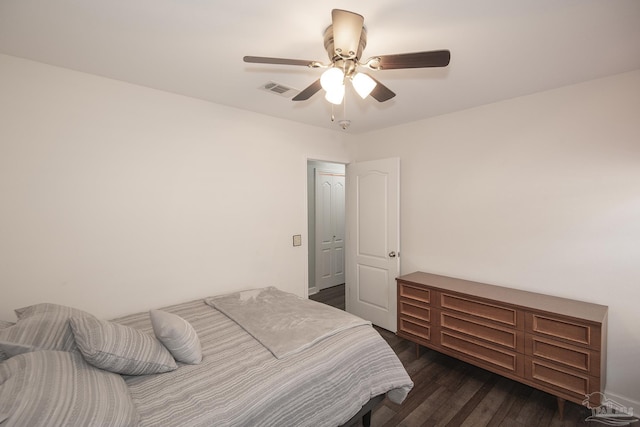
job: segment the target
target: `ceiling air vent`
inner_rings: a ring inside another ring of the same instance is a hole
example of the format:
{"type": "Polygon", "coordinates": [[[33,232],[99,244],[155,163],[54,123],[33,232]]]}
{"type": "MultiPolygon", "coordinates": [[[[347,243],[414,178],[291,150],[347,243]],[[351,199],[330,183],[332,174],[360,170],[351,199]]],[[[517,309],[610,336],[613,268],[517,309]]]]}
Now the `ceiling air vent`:
{"type": "Polygon", "coordinates": [[[260,89],[273,93],[277,95],[289,98],[299,93],[299,91],[284,85],[270,81],[270,82],[266,83],[260,87],[260,89]]]}

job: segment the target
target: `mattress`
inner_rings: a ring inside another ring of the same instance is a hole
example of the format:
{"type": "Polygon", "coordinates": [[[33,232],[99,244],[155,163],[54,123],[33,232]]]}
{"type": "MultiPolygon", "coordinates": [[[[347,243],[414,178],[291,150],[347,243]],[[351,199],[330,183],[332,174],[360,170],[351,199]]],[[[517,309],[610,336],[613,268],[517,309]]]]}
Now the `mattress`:
{"type": "MultiPolygon", "coordinates": [[[[140,414],[142,426],[338,426],[349,420],[371,398],[384,393],[394,402],[401,403],[414,385],[393,350],[370,325],[361,325],[340,332],[316,343],[306,350],[279,360],[259,342],[233,321],[201,300],[162,308],[188,320],[196,330],[201,341],[203,358],[200,365],[180,365],[176,371],[154,375],[125,377],[132,398],[140,414]]],[[[144,312],[113,320],[153,334],[148,313],[144,312]]]]}

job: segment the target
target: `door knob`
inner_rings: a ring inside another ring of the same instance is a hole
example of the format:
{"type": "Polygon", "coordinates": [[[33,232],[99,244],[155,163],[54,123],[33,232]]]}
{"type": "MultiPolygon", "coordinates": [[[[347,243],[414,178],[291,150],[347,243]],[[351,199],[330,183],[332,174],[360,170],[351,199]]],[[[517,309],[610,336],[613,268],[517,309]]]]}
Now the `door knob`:
{"type": "Polygon", "coordinates": [[[391,251],[389,254],[389,257],[392,258],[396,257],[396,255],[395,251],[391,251]]]}

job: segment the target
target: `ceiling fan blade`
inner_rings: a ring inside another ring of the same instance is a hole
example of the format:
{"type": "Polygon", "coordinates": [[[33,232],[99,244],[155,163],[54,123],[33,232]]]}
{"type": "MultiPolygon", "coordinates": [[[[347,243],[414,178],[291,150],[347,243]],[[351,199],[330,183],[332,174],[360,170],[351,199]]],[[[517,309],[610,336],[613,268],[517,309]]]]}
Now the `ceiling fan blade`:
{"type": "Polygon", "coordinates": [[[269,57],[247,56],[243,57],[244,62],[251,63],[267,64],[286,65],[305,66],[313,68],[317,67],[319,63],[317,61],[301,60],[296,59],[274,58],[269,57]]]}
{"type": "Polygon", "coordinates": [[[373,98],[380,102],[384,102],[396,96],[396,94],[383,84],[379,81],[368,74],[367,75],[371,78],[377,83],[375,87],[370,94],[373,98]]]}
{"type": "Polygon", "coordinates": [[[356,56],[359,48],[360,41],[364,20],[363,16],[349,11],[338,9],[332,9],[332,22],[334,46],[335,54],[345,59],[351,59],[356,56]]]}
{"type": "Polygon", "coordinates": [[[308,99],[316,93],[321,89],[320,79],[318,79],[306,88],[293,98],[291,99],[294,101],[303,101],[308,99]]]}
{"type": "Polygon", "coordinates": [[[438,67],[444,67],[448,65],[450,61],[450,50],[438,50],[436,51],[431,51],[389,55],[383,55],[375,57],[372,64],[372,68],[384,70],[395,69],[417,68],[438,67]]]}

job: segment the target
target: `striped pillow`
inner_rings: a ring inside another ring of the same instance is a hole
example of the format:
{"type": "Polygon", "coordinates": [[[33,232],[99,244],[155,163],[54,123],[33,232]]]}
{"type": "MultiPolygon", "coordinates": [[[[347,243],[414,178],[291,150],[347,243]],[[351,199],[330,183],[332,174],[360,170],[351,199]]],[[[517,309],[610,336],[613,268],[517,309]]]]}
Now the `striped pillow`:
{"type": "Polygon", "coordinates": [[[177,366],[174,359],[167,349],[153,336],[130,327],[106,321],[99,320],[93,317],[72,317],[69,322],[78,347],[85,360],[94,366],[116,373],[130,375],[140,375],[160,373],[175,370],[177,366]]]}
{"type": "Polygon", "coordinates": [[[122,377],[115,374],[97,369],[87,364],[79,353],[55,351],[36,351],[16,356],[0,364],[0,424],[35,427],[46,426],[134,426],[138,424],[139,415],[122,377]]]}
{"type": "MultiPolygon", "coordinates": [[[[10,357],[6,349],[2,348],[5,343],[1,341],[0,342],[0,361],[7,359],[10,357]]],[[[14,325],[14,323],[0,320],[0,330],[1,330],[14,325]]]]}
{"type": "Polygon", "coordinates": [[[55,304],[43,303],[15,310],[18,319],[15,325],[0,329],[0,360],[19,354],[40,349],[47,350],[73,351],[77,349],[73,335],[67,320],[72,316],[81,317],[94,317],[90,314],[78,309],[55,304]]]}
{"type": "Polygon", "coordinates": [[[176,360],[188,364],[199,364],[202,359],[201,345],[197,333],[190,323],[178,315],[159,310],[150,310],[150,317],[153,329],[156,336],[171,353],[176,360]]]}
{"type": "Polygon", "coordinates": [[[7,321],[0,320],[0,330],[15,325],[15,323],[7,321]]]}
{"type": "Polygon", "coordinates": [[[0,340],[0,361],[8,359],[16,355],[27,353],[38,349],[30,345],[26,345],[9,341],[0,340]]]}

